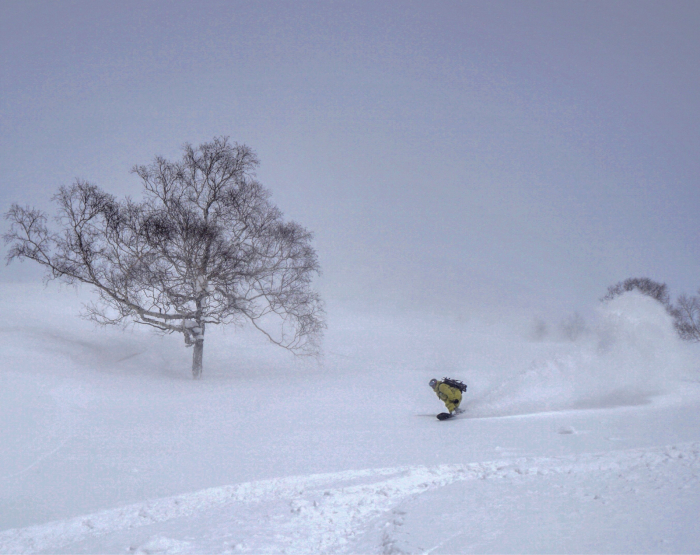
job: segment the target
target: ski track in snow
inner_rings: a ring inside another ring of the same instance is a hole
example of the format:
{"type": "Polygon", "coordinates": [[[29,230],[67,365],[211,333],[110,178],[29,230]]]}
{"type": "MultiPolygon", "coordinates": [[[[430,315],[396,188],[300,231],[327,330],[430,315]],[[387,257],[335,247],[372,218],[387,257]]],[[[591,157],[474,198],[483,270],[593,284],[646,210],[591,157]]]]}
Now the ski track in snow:
{"type": "Polygon", "coordinates": [[[68,437],[61,442],[57,447],[35,459],[33,462],[24,468],[17,472],[0,477],[0,480],[2,480],[16,477],[26,473],[39,464],[59,451],[72,438],[68,437]]]}
{"type": "MultiPolygon", "coordinates": [[[[208,489],[197,492],[143,502],[70,519],[0,532],[0,553],[30,553],[58,550],[77,543],[118,531],[131,530],[184,517],[195,517],[207,511],[264,502],[271,505],[282,502],[290,508],[284,517],[277,517],[274,532],[263,539],[266,545],[239,545],[237,551],[301,553],[306,552],[342,552],[351,549],[351,541],[364,533],[366,524],[386,513],[403,500],[459,481],[494,479],[515,479],[529,475],[545,476],[602,472],[628,473],[642,467],[663,474],[662,466],[678,462],[691,466],[695,476],[700,475],[700,443],[694,442],[663,447],[550,458],[525,458],[429,467],[417,466],[350,471],[266,480],[208,489]]],[[[188,551],[189,543],[165,537],[158,537],[132,551],[170,553],[188,551]]]]}

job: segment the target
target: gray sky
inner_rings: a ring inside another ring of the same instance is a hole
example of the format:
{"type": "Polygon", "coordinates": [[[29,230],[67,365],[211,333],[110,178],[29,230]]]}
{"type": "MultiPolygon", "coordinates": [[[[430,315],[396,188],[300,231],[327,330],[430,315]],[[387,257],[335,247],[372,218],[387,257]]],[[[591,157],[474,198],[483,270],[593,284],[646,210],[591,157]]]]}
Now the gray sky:
{"type": "MultiPolygon", "coordinates": [[[[565,2],[350,2],[16,1],[0,0],[0,210],[15,201],[47,208],[57,187],[83,177],[118,195],[139,196],[139,182],[128,170],[159,155],[176,158],[184,141],[196,144],[222,134],[254,147],[263,163],[258,174],[286,215],[314,231],[324,273],[319,285],[328,299],[361,299],[388,307],[448,310],[465,316],[480,306],[533,306],[560,312],[590,307],[611,283],[637,275],[668,282],[674,295],[700,288],[700,185],[700,33],[700,3],[695,1],[565,2]]],[[[0,269],[0,280],[38,279],[41,273],[26,263],[0,269]]]]}

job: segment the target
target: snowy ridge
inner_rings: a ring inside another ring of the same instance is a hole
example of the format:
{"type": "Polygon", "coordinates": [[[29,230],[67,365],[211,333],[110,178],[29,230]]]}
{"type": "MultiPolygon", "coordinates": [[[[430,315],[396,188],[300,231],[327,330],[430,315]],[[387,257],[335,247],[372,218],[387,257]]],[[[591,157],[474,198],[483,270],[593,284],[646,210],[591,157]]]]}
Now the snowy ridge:
{"type": "MultiPolygon", "coordinates": [[[[353,540],[364,533],[368,523],[386,513],[402,501],[459,481],[473,480],[516,479],[521,476],[541,476],[611,472],[628,474],[638,468],[655,472],[659,480],[667,479],[674,471],[660,468],[679,463],[690,469],[691,486],[697,487],[700,476],[700,442],[692,442],[663,447],[550,458],[523,458],[454,465],[418,466],[352,471],[273,479],[207,489],[198,492],[148,501],[56,522],[0,532],[0,553],[31,553],[64,549],[81,542],[121,531],[130,531],[185,517],[211,519],[212,514],[226,513],[221,517],[226,523],[240,514],[265,514],[273,523],[273,529],[261,534],[252,534],[245,543],[228,550],[240,552],[340,552],[351,549],[353,540]],[[250,505],[264,503],[263,507],[251,508],[250,505]]],[[[159,544],[150,548],[132,545],[130,550],[145,553],[150,551],[169,552],[207,549],[203,546],[168,538],[159,538],[159,544]]],[[[222,551],[222,544],[210,536],[211,541],[222,551]]],[[[220,537],[225,535],[216,525],[220,537]]]]}

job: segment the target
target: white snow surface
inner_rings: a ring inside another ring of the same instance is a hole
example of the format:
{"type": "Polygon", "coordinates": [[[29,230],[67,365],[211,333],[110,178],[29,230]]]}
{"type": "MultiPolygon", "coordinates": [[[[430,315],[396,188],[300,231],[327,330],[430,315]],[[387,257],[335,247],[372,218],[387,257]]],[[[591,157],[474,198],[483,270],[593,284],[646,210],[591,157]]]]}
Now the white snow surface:
{"type": "Polygon", "coordinates": [[[645,297],[631,293],[599,308],[586,333],[573,343],[552,334],[534,341],[525,316],[506,321],[476,316],[465,322],[428,314],[379,314],[330,304],[325,356],[321,362],[298,361],[247,330],[207,328],[203,379],[194,382],[189,373],[191,352],[179,336],[159,337],[144,329],[98,329],[76,316],[87,295],[67,288],[1,284],[0,291],[2,365],[0,467],[0,553],[700,553],[700,349],[678,341],[662,307],[645,297]],[[468,383],[463,415],[442,423],[434,416],[444,408],[427,385],[430,377],[455,377],[468,383]]]}

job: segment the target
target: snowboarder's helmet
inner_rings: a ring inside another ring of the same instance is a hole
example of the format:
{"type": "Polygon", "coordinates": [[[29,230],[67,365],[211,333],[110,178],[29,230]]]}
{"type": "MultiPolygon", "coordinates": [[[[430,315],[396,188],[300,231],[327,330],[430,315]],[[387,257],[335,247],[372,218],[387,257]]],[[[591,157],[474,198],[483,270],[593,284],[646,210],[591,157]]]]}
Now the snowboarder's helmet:
{"type": "Polygon", "coordinates": [[[430,387],[434,389],[437,384],[437,380],[435,379],[431,379],[429,383],[430,387]]]}

